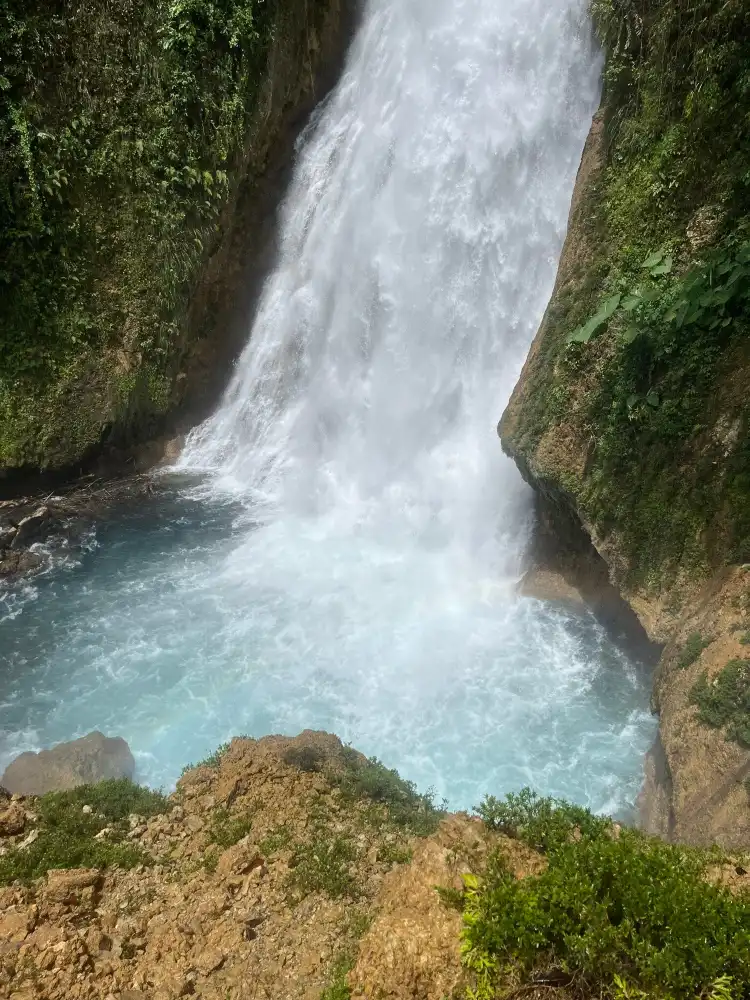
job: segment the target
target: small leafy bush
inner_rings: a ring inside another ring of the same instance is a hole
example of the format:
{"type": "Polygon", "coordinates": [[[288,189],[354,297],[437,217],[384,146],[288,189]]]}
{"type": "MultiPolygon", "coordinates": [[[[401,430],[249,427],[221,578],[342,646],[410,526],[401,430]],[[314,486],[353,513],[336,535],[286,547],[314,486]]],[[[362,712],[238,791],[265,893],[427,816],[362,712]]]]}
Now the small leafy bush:
{"type": "Polygon", "coordinates": [[[704,724],[712,728],[726,728],[727,738],[736,742],[746,748],[750,748],[750,660],[731,660],[710,683],[705,671],[691,690],[691,702],[699,707],[698,718],[704,724]]]}
{"type": "Polygon", "coordinates": [[[663,843],[627,829],[620,830],[574,806],[536,797],[527,791],[490,809],[508,831],[514,827],[526,842],[544,845],[549,866],[538,875],[517,880],[498,854],[491,859],[483,878],[465,877],[463,947],[466,965],[478,975],[478,997],[492,998],[510,968],[528,980],[540,972],[556,970],[569,975],[585,995],[656,1000],[685,1000],[720,993],[728,983],[732,1000],[750,997],[750,899],[705,880],[707,853],[663,843]]]}
{"type": "Polygon", "coordinates": [[[384,843],[377,849],[377,861],[379,862],[393,865],[398,864],[406,864],[410,862],[414,852],[405,844],[396,842],[397,843],[384,843]]]}
{"type": "Polygon", "coordinates": [[[209,834],[211,842],[224,849],[232,846],[244,838],[252,830],[253,813],[246,813],[239,815],[231,815],[225,808],[218,808],[213,812],[209,834]]]}
{"type": "Polygon", "coordinates": [[[323,768],[325,761],[325,755],[321,749],[313,746],[305,746],[303,747],[292,747],[283,754],[282,758],[285,762],[301,771],[311,773],[320,772],[323,768]]]}
{"type": "Polygon", "coordinates": [[[218,746],[216,750],[202,759],[195,763],[189,763],[182,768],[182,775],[192,770],[204,767],[208,767],[218,769],[222,758],[230,748],[230,742],[224,742],[218,746]]]}
{"type": "Polygon", "coordinates": [[[70,791],[50,793],[40,798],[36,805],[39,818],[37,839],[26,848],[10,850],[0,858],[0,885],[7,885],[17,880],[28,883],[44,875],[48,870],[79,867],[96,868],[116,867],[127,868],[150,863],[151,857],[137,845],[122,841],[129,827],[128,818],[131,814],[148,817],[165,812],[170,804],[164,795],[136,785],[126,779],[105,781],[93,786],[81,786],[70,791]],[[96,840],[95,835],[108,826],[113,832],[107,839],[96,840]],[[85,804],[93,810],[88,814],[83,812],[85,804]]]}
{"type": "Polygon", "coordinates": [[[259,849],[262,855],[266,856],[270,856],[286,848],[292,843],[293,837],[292,831],[285,824],[272,829],[259,843],[259,849]]]}
{"type": "Polygon", "coordinates": [[[435,832],[445,814],[445,803],[436,807],[434,792],[419,793],[415,784],[402,778],[395,769],[389,769],[374,756],[365,762],[354,750],[346,754],[347,766],[343,773],[332,777],[349,799],[360,799],[364,797],[387,808],[388,816],[391,823],[418,836],[427,836],[435,832]]]}
{"type": "Polygon", "coordinates": [[[704,639],[699,632],[694,632],[688,638],[677,662],[680,669],[686,669],[695,663],[703,652],[711,643],[711,639],[704,639]]]}
{"type": "Polygon", "coordinates": [[[321,995],[320,1000],[350,1000],[351,994],[351,989],[348,983],[348,974],[354,966],[353,956],[347,952],[335,962],[331,970],[329,984],[321,995]]]}
{"type": "Polygon", "coordinates": [[[477,811],[487,826],[512,838],[520,840],[535,849],[545,852],[565,844],[574,836],[599,837],[611,828],[611,821],[594,815],[589,810],[562,800],[541,797],[526,787],[518,794],[510,793],[502,801],[488,795],[477,811]]]}
{"type": "Polygon", "coordinates": [[[328,977],[328,984],[321,995],[319,1000],[348,1000],[351,996],[351,989],[348,983],[348,975],[355,965],[358,939],[370,928],[372,918],[371,914],[354,913],[348,919],[343,929],[343,933],[349,940],[338,955],[332,965],[328,977]]]}
{"type": "Polygon", "coordinates": [[[359,894],[358,888],[349,870],[351,864],[357,857],[356,847],[349,837],[330,834],[323,830],[319,830],[311,841],[296,848],[290,863],[291,869],[287,882],[288,887],[298,892],[303,898],[313,892],[321,892],[334,899],[345,897],[356,898],[359,894]]]}
{"type": "Polygon", "coordinates": [[[170,806],[169,800],[161,793],[136,784],[127,779],[110,779],[94,785],[83,785],[68,791],[49,793],[39,799],[36,806],[42,824],[51,827],[80,828],[83,823],[89,823],[97,827],[96,832],[104,827],[124,823],[132,813],[147,818],[166,812],[170,806]],[[88,817],[83,814],[84,805],[91,806],[92,813],[88,817]]]}

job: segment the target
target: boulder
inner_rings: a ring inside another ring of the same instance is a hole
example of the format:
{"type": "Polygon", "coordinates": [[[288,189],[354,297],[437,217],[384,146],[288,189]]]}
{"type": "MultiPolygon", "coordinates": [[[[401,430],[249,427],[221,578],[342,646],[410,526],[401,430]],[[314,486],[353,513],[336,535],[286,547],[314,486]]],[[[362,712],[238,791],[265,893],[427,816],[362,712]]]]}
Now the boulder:
{"type": "Polygon", "coordinates": [[[31,514],[21,519],[17,526],[17,530],[10,544],[11,550],[17,550],[33,543],[42,537],[50,517],[50,509],[46,506],[42,505],[31,514]]]}
{"type": "Polygon", "coordinates": [[[43,560],[38,554],[24,550],[19,551],[12,551],[0,552],[0,577],[10,577],[19,576],[33,571],[41,566],[43,560]]]}
{"type": "Polygon", "coordinates": [[[26,825],[26,815],[25,811],[18,801],[12,801],[4,807],[0,804],[0,837],[14,836],[23,833],[26,825]]]}
{"type": "Polygon", "coordinates": [[[50,870],[47,874],[47,881],[44,890],[44,896],[47,901],[66,904],[74,903],[85,890],[94,888],[100,885],[103,879],[101,872],[96,869],[81,869],[60,870],[56,869],[50,870]]]}
{"type": "Polygon", "coordinates": [[[51,750],[23,753],[12,761],[0,779],[0,785],[13,794],[28,795],[42,795],[51,791],[67,790],[83,784],[93,784],[111,778],[133,778],[135,767],[134,759],[125,740],[119,737],[109,738],[95,731],[82,738],[57,745],[51,750]]]}

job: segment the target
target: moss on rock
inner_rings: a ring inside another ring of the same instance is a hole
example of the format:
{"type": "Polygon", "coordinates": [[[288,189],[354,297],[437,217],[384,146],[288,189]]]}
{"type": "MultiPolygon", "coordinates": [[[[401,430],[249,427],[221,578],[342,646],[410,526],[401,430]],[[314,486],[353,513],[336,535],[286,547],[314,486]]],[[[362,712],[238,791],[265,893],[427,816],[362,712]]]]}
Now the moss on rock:
{"type": "Polygon", "coordinates": [[[703,0],[689,7],[680,0],[649,0],[644,4],[594,0],[592,7],[607,56],[604,97],[584,159],[556,290],[524,373],[500,425],[503,444],[533,481],[566,496],[627,588],[651,595],[706,576],[720,565],[750,560],[750,407],[745,390],[750,358],[750,40],[744,3],[703,0]],[[586,325],[607,298],[616,303],[612,316],[588,333],[586,325]],[[697,309],[680,313],[681,301],[693,291],[697,309]]]}
{"type": "Polygon", "coordinates": [[[285,114],[314,89],[314,73],[325,52],[320,38],[340,19],[339,0],[193,0],[108,3],[95,0],[29,5],[9,0],[0,14],[0,265],[0,468],[63,468],[78,462],[105,438],[121,442],[148,436],[183,399],[186,386],[178,380],[195,340],[215,334],[208,295],[197,292],[233,236],[233,213],[239,197],[265,169],[270,147],[281,132],[285,114]]]}

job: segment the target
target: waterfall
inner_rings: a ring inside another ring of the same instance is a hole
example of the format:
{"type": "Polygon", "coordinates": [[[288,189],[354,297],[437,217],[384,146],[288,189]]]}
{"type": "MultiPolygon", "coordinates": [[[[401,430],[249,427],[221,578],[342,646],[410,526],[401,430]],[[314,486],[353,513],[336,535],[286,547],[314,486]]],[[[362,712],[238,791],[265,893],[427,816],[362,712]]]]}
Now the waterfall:
{"type": "Polygon", "coordinates": [[[0,706],[0,765],[14,754],[97,729],[124,736],[134,748],[140,779],[169,786],[184,765],[234,735],[327,728],[462,808],[526,784],[603,810],[627,809],[640,785],[641,757],[653,738],[648,679],[616,649],[586,610],[518,598],[514,591],[529,526],[530,497],[515,468],[502,454],[495,430],[551,292],[580,154],[598,98],[600,64],[583,0],[369,0],[340,82],[313,117],[298,146],[294,176],[279,218],[279,252],[262,291],[244,349],[218,411],[190,435],[177,469],[154,498],[97,527],[97,542],[80,566],[36,582],[33,595],[2,622],[8,697],[0,706]]]}
{"type": "Polygon", "coordinates": [[[599,65],[583,0],[370,0],[342,80],[304,135],[293,182],[281,215],[279,262],[266,282],[247,345],[220,408],[188,438],[181,467],[214,471],[218,485],[252,493],[269,518],[292,513],[328,518],[335,533],[360,525],[406,544],[442,546],[455,557],[483,558],[499,574],[514,572],[524,536],[528,500],[513,466],[502,457],[494,431],[551,292],[575,174],[598,95],[599,65]]]}

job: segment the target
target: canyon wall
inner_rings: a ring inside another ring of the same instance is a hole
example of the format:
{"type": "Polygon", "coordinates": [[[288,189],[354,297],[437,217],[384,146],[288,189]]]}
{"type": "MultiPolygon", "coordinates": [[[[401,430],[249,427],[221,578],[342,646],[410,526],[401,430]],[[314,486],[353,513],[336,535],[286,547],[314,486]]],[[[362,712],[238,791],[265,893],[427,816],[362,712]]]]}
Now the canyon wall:
{"type": "Polygon", "coordinates": [[[603,101],[588,138],[574,194],[567,238],[552,299],[499,429],[503,446],[538,492],[545,519],[568,533],[573,518],[606,564],[610,580],[638,616],[651,641],[665,645],[655,682],[654,705],[661,717],[661,741],[649,759],[642,806],[648,829],[683,840],[738,845],[750,838],[750,805],[746,783],[750,767],[750,478],[750,404],[746,390],[750,365],[750,36],[743,2],[594,0],[592,8],[606,55],[603,101]]]}
{"type": "Polygon", "coordinates": [[[9,485],[22,471],[59,470],[73,472],[102,449],[150,439],[199,419],[214,405],[244,338],[250,302],[273,253],[273,218],[301,125],[340,69],[355,10],[354,0],[149,0],[144,4],[81,0],[69,5],[47,2],[29,8],[13,0],[0,15],[0,284],[0,475],[9,485]]]}

